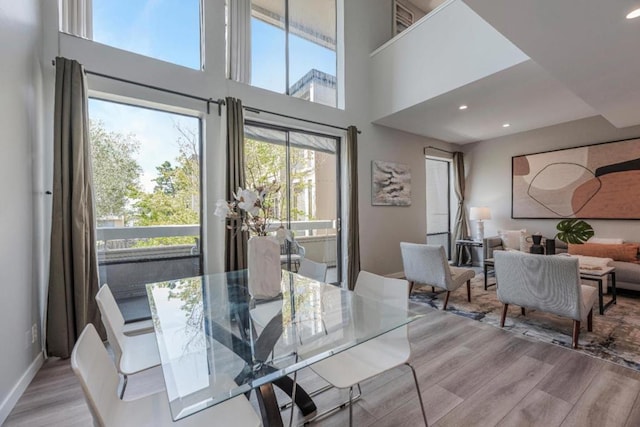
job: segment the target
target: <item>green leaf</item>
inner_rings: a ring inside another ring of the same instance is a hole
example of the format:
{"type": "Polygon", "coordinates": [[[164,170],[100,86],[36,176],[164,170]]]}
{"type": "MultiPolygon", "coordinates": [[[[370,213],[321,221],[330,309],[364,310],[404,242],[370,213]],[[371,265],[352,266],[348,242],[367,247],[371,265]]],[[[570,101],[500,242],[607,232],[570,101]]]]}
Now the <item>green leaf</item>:
{"type": "Polygon", "coordinates": [[[556,227],[558,231],[556,238],[567,243],[580,244],[585,242],[594,235],[594,231],[590,224],[582,220],[577,219],[566,219],[559,222],[556,227]]]}

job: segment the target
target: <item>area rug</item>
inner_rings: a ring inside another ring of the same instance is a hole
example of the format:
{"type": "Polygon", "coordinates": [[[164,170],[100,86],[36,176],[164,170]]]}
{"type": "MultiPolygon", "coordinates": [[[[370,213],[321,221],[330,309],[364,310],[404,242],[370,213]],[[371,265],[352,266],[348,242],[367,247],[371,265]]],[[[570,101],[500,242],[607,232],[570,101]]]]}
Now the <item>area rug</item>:
{"type": "MultiPolygon", "coordinates": [[[[619,291],[616,305],[609,306],[604,315],[599,315],[597,301],[594,308],[592,333],[586,330],[586,321],[581,329],[578,351],[640,371],[640,295],[629,291],[619,291]]],[[[526,317],[522,315],[519,307],[510,305],[504,329],[513,333],[571,349],[572,320],[533,310],[527,310],[526,317]]],[[[484,277],[480,272],[472,281],[471,303],[467,302],[465,285],[451,293],[447,310],[448,312],[499,327],[502,305],[497,299],[495,286],[484,289],[484,277]]],[[[432,292],[431,287],[415,286],[410,298],[414,302],[441,309],[444,303],[445,291],[432,292]]],[[[494,278],[489,278],[489,283],[495,283],[494,278]]],[[[605,302],[609,300],[610,295],[605,295],[605,302]]]]}

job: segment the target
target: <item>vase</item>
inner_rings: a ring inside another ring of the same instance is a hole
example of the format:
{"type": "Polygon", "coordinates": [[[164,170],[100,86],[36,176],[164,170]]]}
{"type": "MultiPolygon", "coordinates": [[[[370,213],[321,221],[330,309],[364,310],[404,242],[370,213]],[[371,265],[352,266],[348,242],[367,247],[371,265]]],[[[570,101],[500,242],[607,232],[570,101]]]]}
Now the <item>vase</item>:
{"type": "Polygon", "coordinates": [[[251,296],[255,299],[267,299],[275,297],[280,294],[281,290],[280,244],[273,236],[252,236],[248,242],[248,289],[251,296]]]}

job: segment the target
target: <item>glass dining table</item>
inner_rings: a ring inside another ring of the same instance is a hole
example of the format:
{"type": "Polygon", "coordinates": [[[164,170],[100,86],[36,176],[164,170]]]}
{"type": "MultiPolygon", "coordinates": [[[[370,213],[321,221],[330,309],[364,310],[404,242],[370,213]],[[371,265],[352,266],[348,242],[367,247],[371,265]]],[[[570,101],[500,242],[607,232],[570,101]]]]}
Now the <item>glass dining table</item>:
{"type": "Polygon", "coordinates": [[[283,270],[280,296],[266,301],[254,301],[248,292],[246,271],[214,274],[148,284],[147,290],[172,418],[178,420],[234,397],[255,390],[264,425],[282,425],[274,385],[291,396],[295,390],[295,403],[304,417],[317,411],[313,399],[289,375],[318,361],[372,339],[421,317],[418,312],[393,306],[329,284],[323,283],[283,270]]]}

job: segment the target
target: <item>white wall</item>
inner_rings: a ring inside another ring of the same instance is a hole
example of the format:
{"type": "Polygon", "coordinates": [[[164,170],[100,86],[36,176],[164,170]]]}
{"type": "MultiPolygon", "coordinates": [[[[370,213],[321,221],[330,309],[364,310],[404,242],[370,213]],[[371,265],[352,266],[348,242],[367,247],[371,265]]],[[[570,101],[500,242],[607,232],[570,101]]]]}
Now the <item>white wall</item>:
{"type": "MultiPolygon", "coordinates": [[[[485,236],[495,235],[497,229],[513,229],[526,228],[528,232],[540,232],[545,236],[554,236],[556,232],[557,219],[535,220],[511,219],[511,160],[512,156],[603,142],[640,137],[640,126],[619,129],[614,127],[602,117],[598,116],[472,144],[464,145],[468,173],[467,196],[467,206],[490,206],[493,219],[485,222],[485,236]]],[[[640,225],[637,221],[595,220],[588,220],[599,237],[622,237],[629,241],[640,241],[640,225]]]]}
{"type": "Polygon", "coordinates": [[[33,159],[33,146],[41,136],[40,124],[41,120],[42,85],[40,61],[40,8],[38,0],[26,0],[18,2],[11,0],[0,0],[0,48],[0,130],[0,184],[2,199],[0,206],[0,304],[0,339],[2,346],[0,361],[0,425],[39,365],[41,347],[38,340],[32,344],[30,334],[32,324],[40,325],[40,288],[37,284],[35,255],[34,209],[37,200],[41,200],[44,195],[35,193],[32,171],[33,159]]]}
{"type": "MultiPolygon", "coordinates": [[[[224,74],[224,17],[221,2],[208,2],[204,12],[207,42],[206,50],[208,69],[203,73],[104,46],[65,35],[60,38],[60,55],[80,61],[87,69],[206,97],[220,98],[231,96],[241,99],[245,105],[340,126],[356,125],[363,132],[359,137],[359,204],[360,208],[362,268],[377,273],[392,273],[402,269],[399,247],[400,241],[424,242],[426,233],[425,218],[425,178],[423,148],[428,145],[438,145],[449,150],[449,144],[370,124],[369,108],[371,101],[370,54],[390,38],[391,28],[391,0],[345,0],[345,85],[346,89],[344,110],[327,107],[227,80],[224,74]],[[412,174],[412,207],[371,207],[371,160],[384,160],[410,164],[412,174]]],[[[220,119],[214,113],[207,117],[208,128],[217,130],[208,133],[204,149],[218,153],[209,160],[208,171],[222,170],[223,140],[218,132],[220,119]]],[[[212,184],[207,189],[208,206],[211,213],[216,199],[223,197],[221,181],[207,177],[212,184]]],[[[293,125],[344,136],[344,132],[300,123],[293,125]]],[[[152,93],[139,95],[158,102],[169,102],[166,96],[152,93]]],[[[257,119],[292,124],[276,117],[260,114],[257,119]]],[[[210,242],[217,242],[216,234],[212,232],[210,242]]],[[[220,221],[214,221],[209,229],[218,227],[220,221]]],[[[256,115],[246,114],[253,119],[256,115]]]]}

